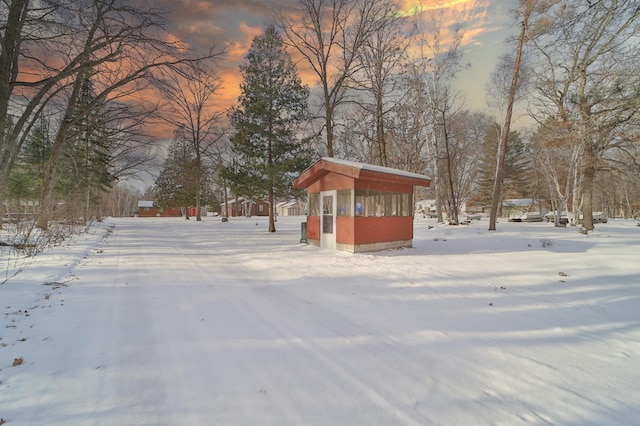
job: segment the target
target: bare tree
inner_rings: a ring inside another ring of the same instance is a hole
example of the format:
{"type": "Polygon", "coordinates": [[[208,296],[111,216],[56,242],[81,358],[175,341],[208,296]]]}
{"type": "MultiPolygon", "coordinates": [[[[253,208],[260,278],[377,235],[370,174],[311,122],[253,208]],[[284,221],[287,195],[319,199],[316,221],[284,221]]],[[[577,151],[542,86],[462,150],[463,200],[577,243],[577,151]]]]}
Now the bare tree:
{"type": "Polygon", "coordinates": [[[182,129],[182,133],[192,146],[195,157],[194,183],[196,190],[195,196],[196,214],[196,220],[201,222],[201,185],[200,181],[204,173],[208,173],[208,168],[205,162],[211,155],[224,136],[219,120],[224,116],[224,111],[216,109],[215,98],[219,91],[221,84],[214,70],[214,63],[210,61],[197,63],[191,63],[169,69],[163,74],[164,78],[157,79],[156,83],[166,101],[163,115],[163,119],[172,126],[182,129]]]}
{"type": "MultiPolygon", "coordinates": [[[[571,195],[576,194],[578,189],[577,181],[580,155],[580,145],[574,143],[569,127],[562,122],[555,121],[547,123],[539,128],[532,138],[532,148],[535,167],[542,177],[544,181],[554,215],[554,223],[559,226],[560,212],[569,211],[569,203],[571,195]]],[[[573,225],[577,214],[577,208],[574,195],[574,202],[572,202],[572,214],[569,219],[573,225]]]]}
{"type": "Polygon", "coordinates": [[[459,72],[467,66],[462,61],[462,51],[461,47],[463,34],[459,27],[455,28],[453,36],[449,40],[444,40],[445,26],[443,11],[424,20],[428,25],[423,32],[423,37],[420,41],[420,51],[415,61],[416,73],[422,80],[420,89],[426,96],[425,112],[430,130],[430,140],[429,144],[437,211],[439,223],[443,221],[442,212],[442,199],[441,192],[446,194],[447,209],[450,223],[458,223],[459,202],[456,198],[455,184],[450,133],[450,119],[459,109],[459,93],[453,88],[453,83],[459,72]],[[444,183],[440,180],[441,175],[445,178],[444,183]]]}
{"type": "MultiPolygon", "coordinates": [[[[385,113],[384,121],[385,131],[386,166],[418,173],[424,173],[427,168],[426,157],[427,129],[424,125],[424,114],[419,96],[406,96],[400,103],[396,104],[385,113]]],[[[376,130],[375,117],[365,110],[359,109],[348,115],[347,125],[341,130],[336,133],[337,146],[341,147],[340,155],[347,159],[375,164],[380,162],[379,149],[375,135],[376,130]]]]}
{"type": "Polygon", "coordinates": [[[354,108],[344,115],[345,126],[336,129],[334,136],[335,149],[334,152],[338,157],[355,161],[374,164],[379,158],[374,135],[375,128],[374,117],[364,110],[358,108],[354,108]]]}
{"type": "Polygon", "coordinates": [[[84,2],[77,2],[67,7],[66,12],[77,18],[75,38],[78,42],[70,49],[77,64],[77,72],[64,82],[66,108],[55,137],[47,170],[45,174],[41,204],[42,210],[38,219],[38,227],[45,230],[52,213],[53,191],[59,158],[65,145],[67,132],[75,125],[99,103],[131,99],[147,88],[149,79],[153,77],[152,71],[190,61],[180,57],[177,45],[165,41],[156,34],[162,29],[163,18],[156,10],[147,11],[126,5],[122,0],[88,0],[84,2]],[[96,93],[92,102],[79,108],[78,100],[81,87],[85,79],[90,79],[95,87],[96,93]]]}
{"type": "Polygon", "coordinates": [[[388,3],[375,0],[297,0],[298,7],[291,15],[280,15],[280,23],[289,46],[300,55],[318,78],[321,94],[321,104],[318,116],[322,119],[323,123],[320,133],[324,132],[326,139],[326,151],[328,156],[334,157],[334,135],[336,123],[336,112],[347,100],[346,92],[348,79],[359,69],[358,56],[363,45],[377,28],[387,14],[388,3]]]}
{"type": "Polygon", "coordinates": [[[105,215],[116,217],[132,217],[137,206],[137,201],[143,199],[140,191],[133,188],[125,182],[120,185],[116,185],[107,193],[103,195],[101,204],[103,205],[105,215]]]}
{"type": "Polygon", "coordinates": [[[367,114],[372,117],[374,123],[372,136],[376,154],[373,162],[385,166],[390,166],[387,143],[387,116],[392,114],[394,106],[398,104],[397,88],[401,82],[399,77],[407,59],[407,51],[411,42],[410,34],[412,27],[409,19],[400,15],[397,5],[392,1],[386,0],[383,10],[387,13],[378,19],[378,25],[365,40],[358,56],[358,66],[359,72],[355,74],[348,80],[348,84],[361,94],[355,101],[367,114]]]}
{"type": "Polygon", "coordinates": [[[58,159],[63,151],[70,130],[98,104],[109,102],[132,102],[145,87],[145,83],[152,74],[153,70],[183,61],[180,57],[183,46],[163,36],[164,16],[156,9],[147,10],[128,5],[124,0],[53,0],[45,2],[19,0],[4,4],[0,12],[8,18],[1,30],[2,49],[0,55],[0,128],[6,129],[0,135],[0,184],[4,184],[29,131],[48,104],[59,103],[60,118],[44,179],[41,206],[43,210],[38,221],[39,227],[46,228],[50,216],[58,159]],[[82,85],[85,80],[91,80],[96,90],[94,101],[80,109],[78,101],[82,85]]]}
{"type": "Polygon", "coordinates": [[[155,141],[153,137],[146,132],[145,126],[149,123],[156,110],[141,109],[129,104],[111,102],[108,106],[106,121],[106,136],[108,142],[110,161],[110,172],[116,181],[127,179],[139,179],[141,174],[148,173],[149,168],[155,163],[157,156],[155,141]]]}
{"type": "Polygon", "coordinates": [[[511,82],[509,88],[505,114],[498,151],[490,218],[489,231],[496,231],[496,221],[499,205],[501,199],[500,195],[502,182],[504,174],[504,163],[507,150],[507,143],[511,124],[513,108],[517,90],[520,83],[520,69],[523,49],[528,32],[529,22],[536,0],[521,0],[517,12],[518,16],[521,17],[521,28],[517,46],[511,82]]]}
{"type": "Polygon", "coordinates": [[[386,138],[386,144],[391,154],[388,159],[388,166],[421,174],[426,172],[427,166],[427,129],[424,124],[424,116],[421,109],[421,101],[418,96],[417,98],[405,98],[401,105],[396,105],[387,121],[388,130],[386,138]]]}
{"type": "Polygon", "coordinates": [[[469,201],[477,185],[477,178],[483,153],[481,148],[487,132],[492,123],[491,119],[487,114],[480,112],[473,112],[464,110],[452,116],[451,121],[450,139],[453,141],[452,145],[452,167],[454,179],[454,183],[455,197],[460,206],[465,202],[469,201]]]}
{"type": "Polygon", "coordinates": [[[580,145],[579,178],[582,199],[583,219],[582,226],[588,230],[593,229],[593,185],[596,174],[607,162],[607,154],[626,145],[630,141],[622,136],[638,114],[638,85],[640,81],[637,62],[637,53],[640,49],[640,1],[604,0],[589,2],[574,0],[559,0],[546,10],[544,15],[537,19],[534,34],[530,39],[536,66],[536,106],[540,117],[556,117],[567,125],[576,136],[575,143],[580,145]]]}
{"type": "MultiPolygon", "coordinates": [[[[490,76],[490,80],[485,87],[487,104],[492,113],[499,117],[503,117],[499,120],[502,121],[506,115],[509,99],[510,87],[513,77],[516,57],[511,53],[507,53],[500,56],[496,65],[490,76]]],[[[522,58],[519,68],[519,73],[514,100],[514,105],[520,101],[525,100],[530,90],[530,73],[526,61],[522,58]]]]}
{"type": "Polygon", "coordinates": [[[57,50],[49,47],[67,40],[70,34],[62,25],[52,23],[47,17],[56,12],[60,6],[53,1],[39,7],[30,7],[30,0],[15,0],[1,5],[0,10],[4,23],[0,29],[0,114],[0,182],[0,187],[5,185],[11,169],[25,140],[29,130],[35,123],[43,106],[57,90],[56,86],[58,82],[78,71],[78,58],[63,61],[65,65],[56,69],[28,52],[38,52],[47,51],[49,59],[61,59],[56,55],[57,50]],[[22,69],[30,70],[27,75],[22,69]]]}

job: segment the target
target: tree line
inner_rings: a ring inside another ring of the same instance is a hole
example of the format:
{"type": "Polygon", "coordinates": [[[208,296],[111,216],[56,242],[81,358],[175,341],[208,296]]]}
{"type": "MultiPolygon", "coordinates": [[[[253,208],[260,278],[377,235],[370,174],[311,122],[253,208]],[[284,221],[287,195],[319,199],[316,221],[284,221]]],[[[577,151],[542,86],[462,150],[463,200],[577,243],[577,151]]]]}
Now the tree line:
{"type": "MultiPolygon", "coordinates": [[[[60,214],[86,219],[125,196],[118,182],[148,166],[154,160],[150,135],[144,133],[150,120],[160,120],[174,129],[173,139],[151,195],[160,206],[195,206],[198,220],[202,205],[220,205],[231,195],[275,201],[295,194],[290,181],[316,158],[327,155],[402,169],[430,176],[439,221],[457,222],[464,202],[491,207],[493,228],[504,198],[534,198],[553,210],[583,211],[585,229],[593,229],[591,211],[603,210],[610,215],[634,216],[640,208],[639,75],[640,0],[519,0],[511,18],[520,35],[506,41],[507,52],[498,63],[487,86],[488,105],[484,112],[470,110],[455,82],[469,66],[464,59],[464,28],[448,23],[445,12],[416,8],[407,13],[393,0],[297,0],[293,9],[282,10],[264,32],[255,38],[240,69],[242,80],[237,105],[225,111],[217,105],[221,83],[216,70],[226,54],[223,49],[185,58],[185,44],[162,36],[165,19],[160,12],[138,9],[121,0],[46,1],[17,0],[0,5],[3,21],[0,62],[0,181],[4,203],[38,199],[37,226],[44,229],[60,214]],[[518,116],[528,116],[531,128],[512,130],[514,106],[518,116]],[[315,78],[304,85],[298,73],[301,68],[315,78]]],[[[276,231],[272,211],[268,230],[276,231]]]]}
{"type": "Polygon", "coordinates": [[[153,139],[145,130],[162,106],[144,95],[164,73],[177,73],[183,68],[220,55],[220,50],[192,56],[183,42],[173,40],[165,30],[166,16],[160,11],[118,0],[13,0],[0,3],[0,187],[3,220],[19,214],[33,220],[33,228],[47,232],[52,225],[61,221],[83,223],[106,212],[104,202],[120,191],[114,184],[147,169],[154,157],[153,139]]]}

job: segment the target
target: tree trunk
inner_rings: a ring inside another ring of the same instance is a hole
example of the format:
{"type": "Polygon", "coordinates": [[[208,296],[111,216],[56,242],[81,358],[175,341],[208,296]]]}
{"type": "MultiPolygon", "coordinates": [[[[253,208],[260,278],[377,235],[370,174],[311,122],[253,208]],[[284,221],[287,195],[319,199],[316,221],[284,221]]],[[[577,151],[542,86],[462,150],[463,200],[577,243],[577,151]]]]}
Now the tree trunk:
{"type": "MultiPolygon", "coordinates": [[[[201,221],[201,214],[200,210],[201,202],[201,179],[202,165],[199,151],[196,151],[196,160],[197,164],[196,171],[195,183],[196,187],[195,192],[196,217],[196,221],[201,221]]],[[[197,145],[196,148],[200,148],[197,145]]]]}
{"type": "Polygon", "coordinates": [[[437,156],[437,148],[434,161],[433,180],[432,180],[435,199],[435,203],[437,219],[437,223],[444,223],[442,204],[442,198],[440,194],[440,171],[439,160],[437,156]]]}
{"type": "Polygon", "coordinates": [[[432,134],[431,141],[432,151],[431,158],[432,156],[433,172],[431,187],[434,191],[435,207],[436,209],[437,223],[443,223],[442,203],[439,189],[440,183],[440,174],[439,153],[437,136],[436,131],[437,127],[432,113],[432,134]]]}
{"type": "Polygon", "coordinates": [[[229,204],[228,193],[226,184],[226,180],[224,186],[224,198],[225,210],[222,216],[228,218],[229,216],[229,204]]]}
{"type": "Polygon", "coordinates": [[[57,167],[58,159],[60,158],[64,144],[64,136],[61,136],[60,133],[66,133],[66,125],[63,123],[51,151],[50,157],[43,177],[42,192],[40,203],[40,211],[37,218],[36,225],[39,228],[47,231],[49,222],[51,220],[53,213],[53,195],[55,184],[55,180],[57,173],[57,167]]]}
{"type": "Polygon", "coordinates": [[[68,102],[64,117],[56,134],[42,182],[42,194],[40,204],[41,209],[37,219],[36,227],[47,231],[49,222],[53,213],[54,191],[58,162],[61,157],[73,119],[73,113],[77,102],[86,70],[78,74],[79,75],[73,85],[73,89],[68,102]]]}
{"type": "MultiPolygon", "coordinates": [[[[274,178],[274,174],[273,167],[274,169],[273,158],[273,142],[271,138],[268,141],[268,150],[267,154],[268,174],[269,183],[268,194],[268,207],[269,211],[268,216],[269,219],[268,232],[276,232],[274,214],[274,178]]],[[[269,122],[269,134],[272,135],[274,134],[273,127],[273,122],[269,122]]]]}
{"type": "Polygon", "coordinates": [[[451,156],[449,142],[449,138],[447,128],[447,123],[445,113],[443,113],[443,129],[447,167],[448,190],[449,196],[449,222],[458,225],[459,221],[458,213],[458,208],[454,186],[454,181],[453,177],[451,156]]]}
{"type": "Polygon", "coordinates": [[[496,231],[496,222],[499,204],[501,199],[501,190],[502,180],[504,176],[504,165],[507,148],[508,134],[509,136],[514,101],[518,82],[519,72],[523,48],[528,27],[528,22],[532,9],[532,0],[526,0],[525,10],[523,12],[523,19],[520,32],[513,75],[510,87],[505,121],[502,130],[497,158],[496,173],[494,184],[492,199],[492,205],[490,215],[490,220],[489,231],[496,231]]]}
{"type": "Polygon", "coordinates": [[[85,205],[83,219],[83,226],[87,226],[89,222],[90,206],[90,196],[91,194],[90,187],[86,187],[85,200],[85,205]]]}
{"type": "Polygon", "coordinates": [[[382,99],[381,95],[377,96],[376,109],[376,137],[379,150],[380,158],[380,164],[383,166],[388,166],[384,128],[383,105],[382,99]]]}
{"type": "Polygon", "coordinates": [[[270,188],[268,197],[269,207],[268,205],[269,211],[269,225],[268,232],[276,232],[275,224],[274,205],[274,193],[273,188],[270,188]]]}
{"type": "MultiPolygon", "coordinates": [[[[333,130],[332,109],[328,104],[325,109],[326,118],[325,123],[326,127],[327,145],[327,157],[334,157],[333,134],[333,130]]],[[[328,97],[325,101],[325,104],[329,102],[328,97]]]]}
{"type": "Polygon", "coordinates": [[[83,226],[87,226],[89,219],[90,208],[91,190],[91,180],[89,176],[89,161],[90,145],[87,138],[86,144],[84,147],[84,164],[85,194],[83,220],[83,226]]]}
{"type": "Polygon", "coordinates": [[[3,27],[4,32],[0,52],[0,166],[0,187],[4,186],[19,150],[20,146],[17,135],[13,130],[14,123],[10,123],[9,106],[12,90],[12,84],[18,73],[22,29],[27,16],[29,0],[14,0],[9,3],[9,9],[3,27]]]}
{"type": "Polygon", "coordinates": [[[593,219],[592,204],[593,186],[593,182],[595,174],[595,169],[592,162],[589,162],[584,171],[582,177],[583,201],[583,210],[582,228],[589,230],[594,230],[593,219]]]}

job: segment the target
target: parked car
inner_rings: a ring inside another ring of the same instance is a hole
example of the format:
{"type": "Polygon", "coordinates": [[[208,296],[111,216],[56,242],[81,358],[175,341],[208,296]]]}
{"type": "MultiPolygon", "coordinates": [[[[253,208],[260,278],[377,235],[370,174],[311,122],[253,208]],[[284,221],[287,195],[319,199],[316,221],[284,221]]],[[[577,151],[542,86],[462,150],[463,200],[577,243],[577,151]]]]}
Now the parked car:
{"type": "Polygon", "coordinates": [[[522,222],[521,215],[519,214],[511,214],[510,216],[509,214],[508,221],[511,222],[522,222]]]}
{"type": "MultiPolygon", "coordinates": [[[[596,223],[607,223],[608,219],[607,218],[604,214],[603,212],[593,212],[592,215],[594,225],[596,223]]],[[[583,218],[582,212],[579,216],[580,222],[582,222],[583,218]]]]}
{"type": "Polygon", "coordinates": [[[540,212],[524,212],[520,217],[522,222],[541,222],[543,221],[543,217],[540,212]]]}
{"type": "MultiPolygon", "coordinates": [[[[608,219],[603,212],[593,212],[593,223],[607,223],[608,219]]],[[[571,212],[561,211],[559,215],[559,223],[563,224],[567,224],[573,216],[571,212]]],[[[544,220],[548,222],[554,222],[554,212],[552,211],[544,214],[544,220]]],[[[578,223],[581,223],[583,219],[583,214],[579,212],[578,219],[578,223]]]]}
{"type": "MultiPolygon", "coordinates": [[[[571,213],[569,213],[565,211],[562,211],[558,212],[558,218],[559,218],[558,222],[561,224],[567,224],[569,221],[570,216],[571,218],[571,213]]],[[[544,220],[548,222],[554,222],[555,220],[555,213],[554,211],[550,211],[544,215],[544,220]]]]}
{"type": "Polygon", "coordinates": [[[508,219],[510,223],[511,222],[542,222],[544,219],[540,212],[525,212],[523,213],[510,215],[508,219]]]}

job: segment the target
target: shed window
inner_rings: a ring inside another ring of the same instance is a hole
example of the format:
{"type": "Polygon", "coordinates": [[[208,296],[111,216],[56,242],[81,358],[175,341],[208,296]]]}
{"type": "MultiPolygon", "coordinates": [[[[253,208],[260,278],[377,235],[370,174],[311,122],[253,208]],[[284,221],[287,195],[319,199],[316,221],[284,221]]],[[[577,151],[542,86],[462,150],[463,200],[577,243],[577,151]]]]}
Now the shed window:
{"type": "Polygon", "coordinates": [[[410,207],[412,203],[412,194],[395,193],[379,191],[355,190],[355,216],[381,217],[382,216],[410,216],[414,213],[410,207]]]}
{"type": "Polygon", "coordinates": [[[356,190],[355,195],[355,216],[365,216],[365,202],[366,196],[364,192],[365,191],[360,191],[356,190]]]}
{"type": "Polygon", "coordinates": [[[337,190],[337,209],[338,207],[337,216],[353,216],[352,194],[352,190],[337,190]]]}
{"type": "Polygon", "coordinates": [[[402,196],[402,216],[412,216],[414,211],[413,206],[413,194],[401,194],[402,196]]]}
{"type": "Polygon", "coordinates": [[[308,215],[311,216],[320,216],[320,194],[318,193],[313,193],[308,195],[308,215]]]}

